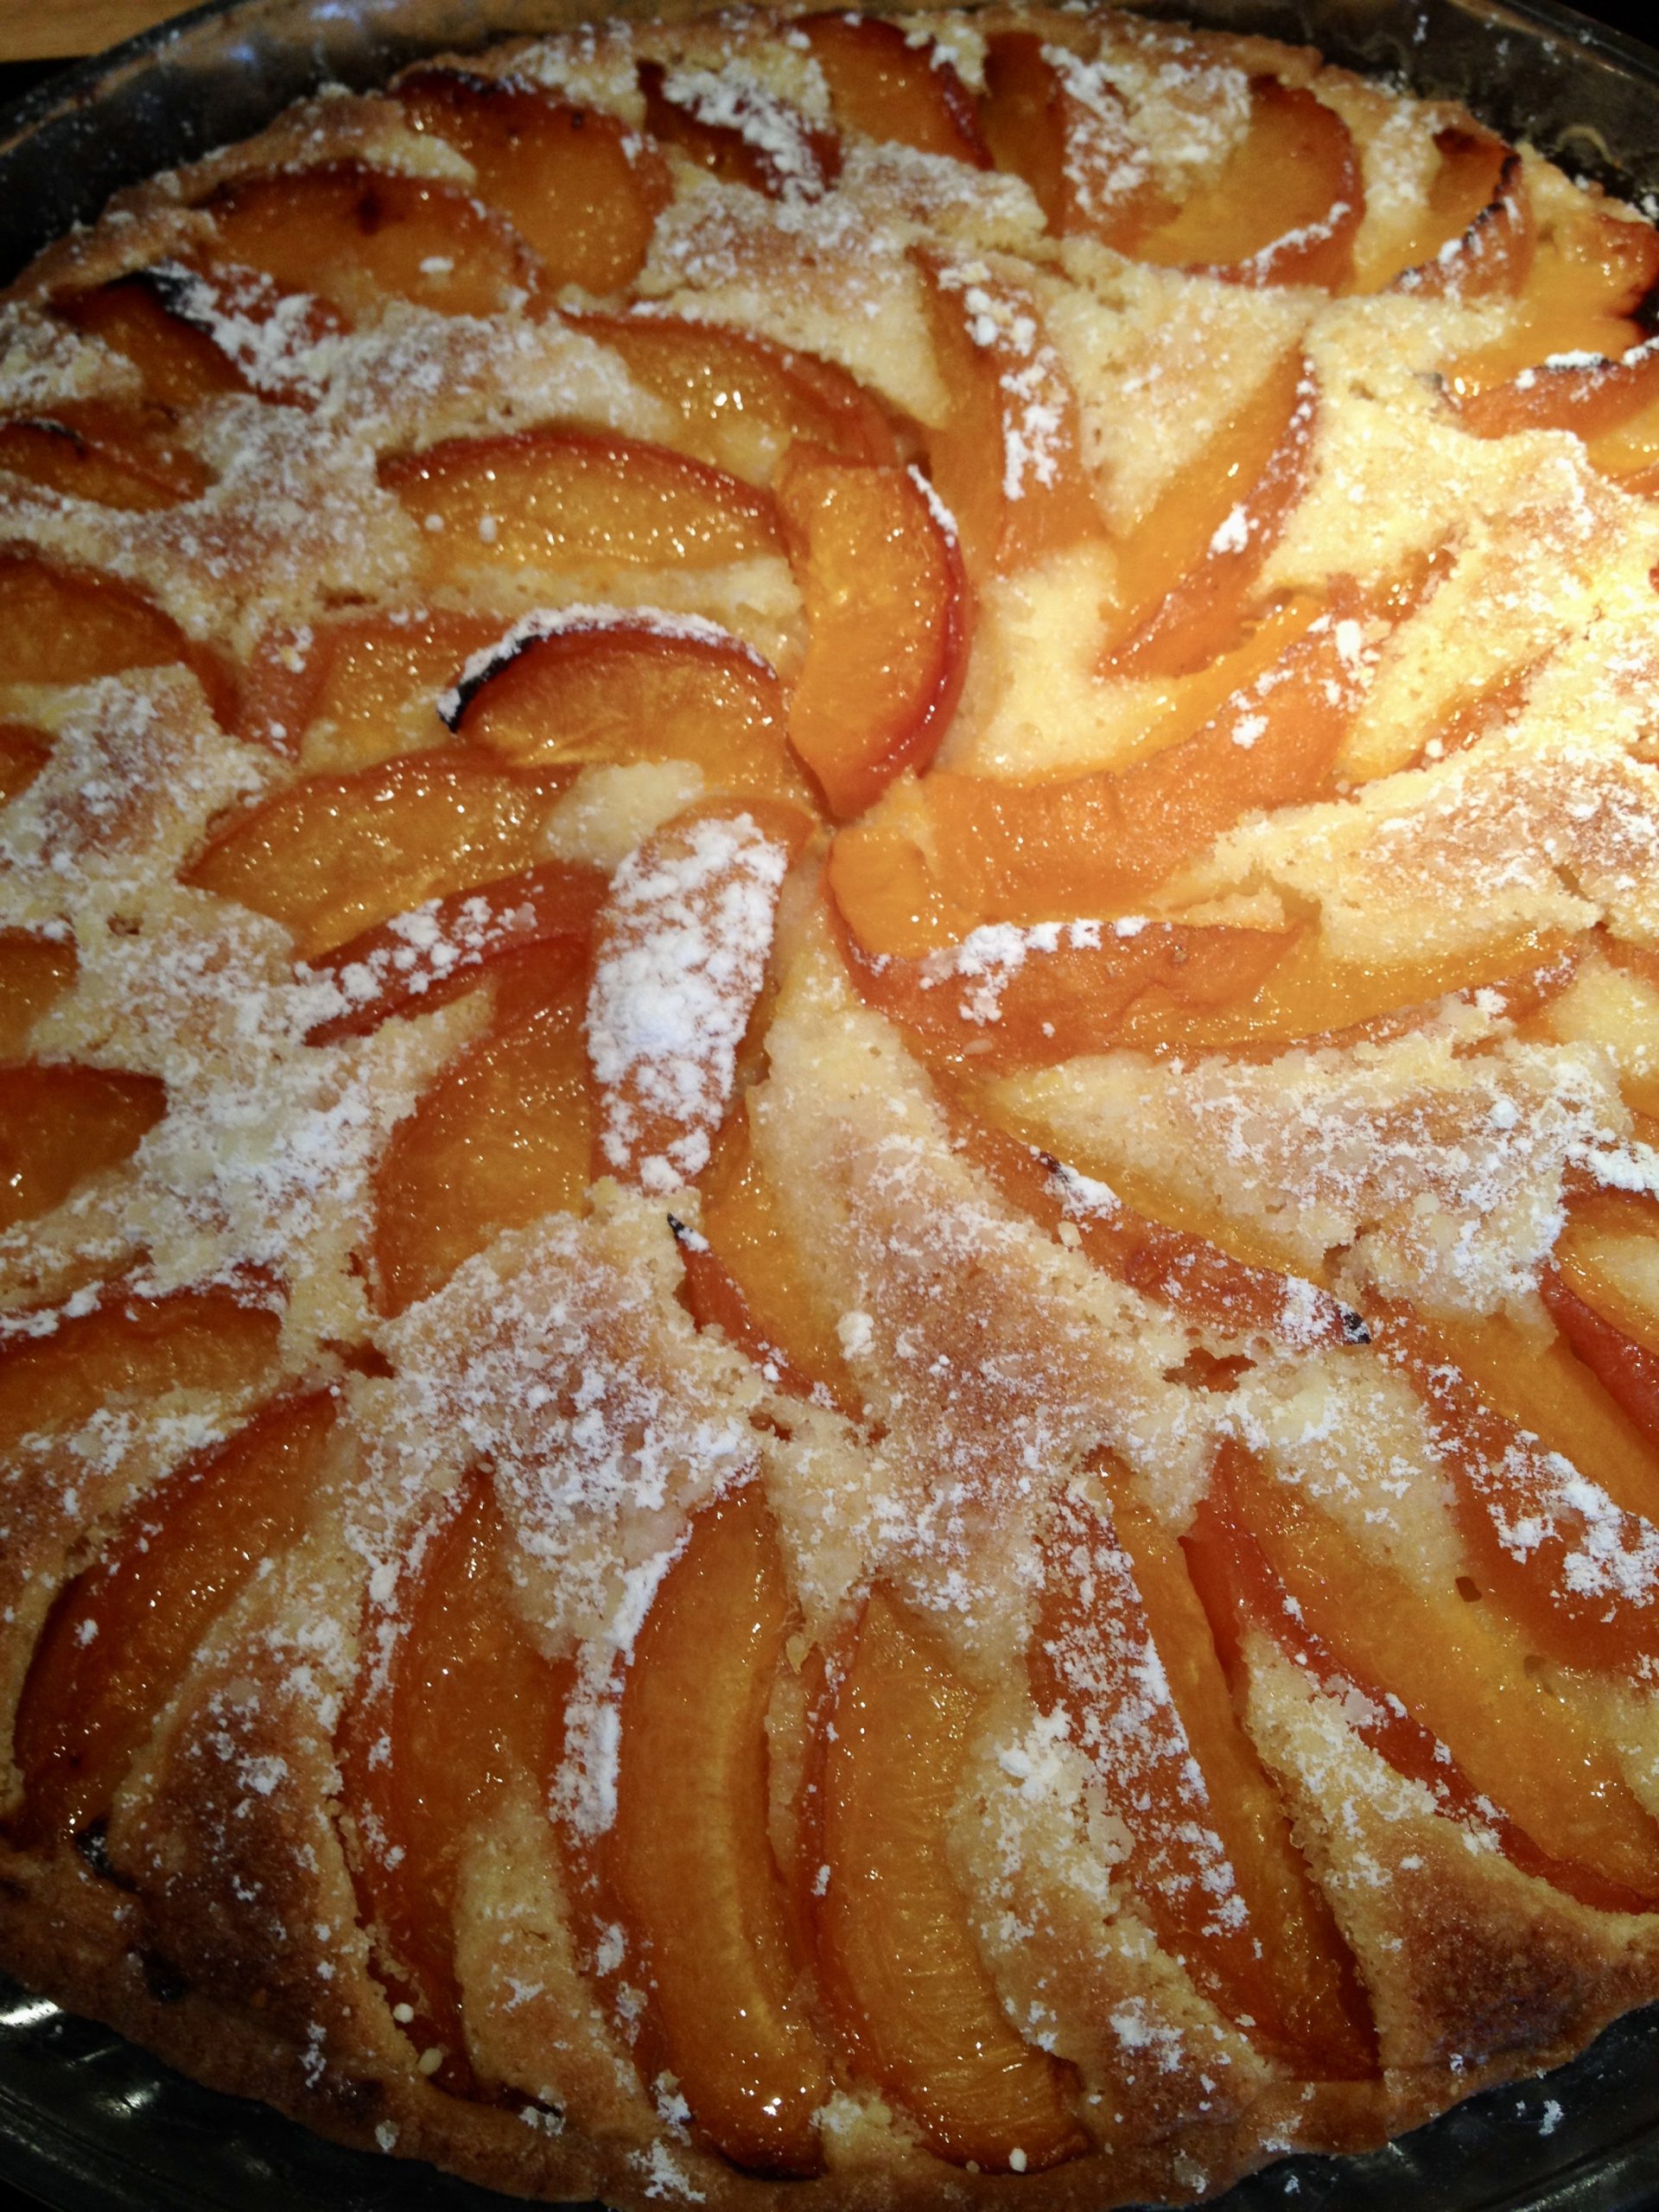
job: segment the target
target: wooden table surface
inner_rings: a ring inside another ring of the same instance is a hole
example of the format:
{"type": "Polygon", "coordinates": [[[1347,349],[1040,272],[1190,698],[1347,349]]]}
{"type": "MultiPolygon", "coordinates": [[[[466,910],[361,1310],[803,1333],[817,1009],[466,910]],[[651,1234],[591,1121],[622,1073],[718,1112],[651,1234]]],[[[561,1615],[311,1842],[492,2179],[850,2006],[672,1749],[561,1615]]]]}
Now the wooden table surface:
{"type": "Polygon", "coordinates": [[[180,0],[0,0],[0,62],[70,59],[97,52],[183,10],[180,0]]]}

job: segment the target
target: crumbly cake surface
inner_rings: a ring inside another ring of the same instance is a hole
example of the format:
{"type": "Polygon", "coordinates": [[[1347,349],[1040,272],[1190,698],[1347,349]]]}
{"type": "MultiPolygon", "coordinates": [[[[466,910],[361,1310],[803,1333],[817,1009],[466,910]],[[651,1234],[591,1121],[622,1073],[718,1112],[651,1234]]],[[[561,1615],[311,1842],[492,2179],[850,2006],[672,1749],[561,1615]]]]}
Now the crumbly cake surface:
{"type": "Polygon", "coordinates": [[[1486,2083],[1540,2071],[1659,1990],[1659,357],[1645,335],[1659,236],[1456,109],[1368,85],[1300,50],[1095,10],[595,26],[413,69],[381,95],[323,94],[243,144],[130,193],[0,298],[0,1957],[28,1983],[329,2134],[536,2197],[844,2207],[1197,2201],[1284,2152],[1370,2147],[1486,2083]]]}

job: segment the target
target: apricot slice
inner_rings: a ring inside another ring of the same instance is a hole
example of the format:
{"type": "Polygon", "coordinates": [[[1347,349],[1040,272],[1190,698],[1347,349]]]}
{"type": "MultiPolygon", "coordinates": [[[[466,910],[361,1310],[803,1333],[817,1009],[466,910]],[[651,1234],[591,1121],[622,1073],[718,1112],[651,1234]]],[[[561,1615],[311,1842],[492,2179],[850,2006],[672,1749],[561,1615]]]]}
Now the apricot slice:
{"type": "Polygon", "coordinates": [[[986,921],[1036,922],[1111,912],[1161,882],[1248,814],[1313,800],[1325,791],[1359,696],[1340,620],[1327,613],[1195,735],[1120,773],[1107,772],[1047,784],[1016,785],[938,770],[920,786],[938,868],[960,906],[986,921]]]}
{"type": "Polygon", "coordinates": [[[0,1058],[11,1059],[22,1056],[34,1027],[75,981],[79,963],[75,944],[66,930],[61,937],[20,929],[0,930],[0,1058]]]}
{"type": "Polygon", "coordinates": [[[1360,1341],[1364,1326],[1357,1316],[1324,1290],[1304,1280],[1247,1263],[1190,1230],[1169,1226],[1130,1206],[1109,1189],[943,1091],[941,1097],[954,1147],[988,1175],[1003,1196],[1052,1234],[1069,1227],[1068,1241],[1103,1272],[1179,1313],[1233,1334],[1262,1333],[1301,1348],[1360,1341]]]}
{"type": "Polygon", "coordinates": [[[455,2095],[475,2090],[454,1961],[457,1867],[464,1847],[486,1829],[506,1788],[525,1777],[544,1791],[568,1675],[540,1656],[520,1624],[507,1560],[510,1541],[487,1471],[475,1468],[440,1506],[404,1558],[390,1599],[367,1601],[360,1643],[363,1669],[336,1738],[345,1808],[352,1821],[353,1873],[365,1922],[374,1930],[378,1974],[397,2005],[410,2007],[404,2031],[420,2052],[437,2051],[430,2078],[455,2095]]]}
{"type": "Polygon", "coordinates": [[[1251,1000],[1292,942],[1291,931],[1173,925],[1134,918],[1130,931],[1090,920],[1039,925],[1024,931],[1000,924],[975,931],[958,944],[910,958],[865,945],[861,927],[880,925],[880,912],[859,896],[873,875],[880,887],[881,859],[899,841],[873,824],[843,838],[832,849],[828,884],[844,960],[861,998],[901,1026],[931,1059],[1000,1073],[1107,1049],[1119,1039],[1133,1010],[1150,995],[1179,1008],[1211,1009],[1251,1000]]]}
{"type": "Polygon", "coordinates": [[[1505,1856],[1524,1872],[1539,1876],[1584,1904],[1606,1910],[1644,1910],[1645,1897],[1575,1863],[1552,1859],[1499,1806],[1476,1789],[1446,1745],[1407,1710],[1398,1697],[1362,1677],[1317,1635],[1239,1514],[1232,1472],[1237,1447],[1225,1446],[1182,1545],[1194,1589],[1201,1598],[1218,1654],[1238,1696],[1244,1695],[1244,1637],[1254,1630],[1283,1649],[1326,1694],[1343,1701],[1344,1719],[1366,1745],[1401,1774],[1427,1789],[1442,1815],[1494,1836],[1505,1856]]]}
{"type": "Polygon", "coordinates": [[[54,301],[55,311],[126,357],[140,372],[147,399],[174,414],[226,394],[252,391],[275,403],[309,405],[313,394],[293,366],[296,354],[346,327],[345,317],[321,299],[284,290],[264,270],[235,265],[207,270],[166,260],[108,284],[54,301]]]}
{"type": "Polygon", "coordinates": [[[957,264],[919,248],[913,256],[923,279],[931,345],[951,404],[944,423],[928,432],[929,475],[954,524],[969,575],[977,584],[994,575],[1010,575],[1103,535],[1103,526],[1082,458],[1080,414],[1076,394],[1031,294],[976,262],[957,264]]]}
{"type": "Polygon", "coordinates": [[[89,1179],[125,1161],[166,1110],[166,1086],[156,1077],[82,1065],[32,1064],[0,1067],[0,1231],[50,1211],[89,1179]]]}
{"type": "Polygon", "coordinates": [[[19,1334],[0,1349],[0,1450],[10,1457],[25,1436],[72,1431],[105,1408],[139,1406],[174,1390],[232,1391],[245,1386],[276,1357],[280,1334],[280,1316],[268,1306],[252,1304],[229,1288],[191,1289],[149,1298],[116,1285],[105,1288],[86,1312],[57,1314],[46,1334],[19,1334]]]}
{"type": "Polygon", "coordinates": [[[1645,1195],[1599,1191],[1574,1198],[1568,1205],[1567,1223],[1554,1249],[1552,1264],[1562,1287],[1590,1308],[1623,1338],[1648,1353],[1659,1356],[1659,1205],[1645,1195]]]}
{"type": "Polygon", "coordinates": [[[1090,235],[1120,251],[1132,251],[1135,239],[1173,213],[1128,125],[1127,111],[1117,89],[1031,31],[994,32],[986,41],[981,123],[997,168],[1019,175],[1030,188],[1056,236],[1090,235]]]}
{"type": "Polygon", "coordinates": [[[1487,990],[1498,995],[1510,1019],[1520,1021],[1537,1013],[1571,982],[1580,952],[1575,942],[1548,932],[1522,932],[1432,959],[1371,963],[1334,959],[1319,929],[1299,931],[1255,994],[1217,1007],[1179,1003],[1166,992],[1151,991],[1126,1013],[1118,1041],[1139,1048],[1213,1049],[1226,1046],[1263,1050],[1306,1039],[1391,1034],[1419,1023],[1442,998],[1487,990]]]}
{"type": "Polygon", "coordinates": [[[1490,133],[1452,126],[1435,135],[1440,163],[1431,181],[1427,201],[1408,247],[1409,264],[1393,279],[1395,289],[1465,301],[1517,292],[1528,277],[1535,248],[1535,233],[1521,156],[1490,133]]]}
{"type": "Polygon", "coordinates": [[[0,549],[0,627],[8,640],[3,681],[16,683],[80,684],[133,669],[184,664],[198,677],[217,719],[229,728],[235,718],[234,678],[218,654],[189,640],[170,617],[123,581],[102,571],[60,565],[27,550],[0,549]]]}
{"type": "Polygon", "coordinates": [[[623,1978],[647,1992],[635,2053],[645,2079],[671,2073],[701,2133],[741,2168],[766,2174],[810,2175],[821,2166],[816,2114],[833,2088],[828,2062],[799,1999],[802,1973],[769,1834],[766,1709],[796,1617],[774,1529],[759,1486],[751,1484],[702,1510],[659,1587],[637,1638],[622,1692],[614,1820],[592,1848],[601,1894],[627,1940],[623,1978]]]}
{"type": "Polygon", "coordinates": [[[1659,343],[1650,340],[1618,359],[1548,360],[1506,383],[1488,386],[1462,401],[1458,410],[1463,425],[1481,437],[1497,437],[1527,429],[1567,429],[1592,445],[1606,439],[1659,399],[1659,343]]]}
{"type": "Polygon", "coordinates": [[[259,640],[244,681],[239,734],[275,752],[299,756],[309,770],[346,772],[442,741],[445,729],[437,712],[439,701],[470,657],[498,639],[501,628],[498,618],[442,609],[346,616],[304,626],[274,625],[259,640]]]}
{"type": "Polygon", "coordinates": [[[810,123],[803,113],[756,84],[695,67],[669,68],[649,60],[638,67],[648,130],[652,137],[709,170],[722,183],[741,185],[776,199],[817,197],[835,183],[841,171],[841,149],[836,135],[810,123]]]}
{"type": "Polygon", "coordinates": [[[97,338],[133,364],[140,373],[146,397],[161,407],[180,412],[225,394],[247,391],[249,382],[207,330],[199,327],[176,310],[171,296],[176,291],[161,268],[141,271],[54,301],[54,311],[83,333],[97,338]]]}
{"type": "Polygon", "coordinates": [[[1518,291],[1516,310],[1505,337],[1453,363],[1446,373],[1447,393],[1460,408],[1490,389],[1522,378],[1527,371],[1567,354],[1616,363],[1648,337],[1639,315],[1659,276],[1659,234],[1646,222],[1621,220],[1605,212],[1588,194],[1571,207],[1556,212],[1537,238],[1536,247],[1518,291]]]}
{"type": "Polygon", "coordinates": [[[437,899],[362,932],[310,963],[315,971],[332,976],[350,1002],[349,1010],[313,1026],[306,1040],[315,1046],[369,1033],[394,1014],[430,1010],[474,986],[482,973],[499,978],[505,967],[540,978],[550,972],[544,954],[557,943],[568,947],[573,969],[588,957],[594,923],[607,890],[607,878],[595,870],[554,861],[437,899]]]}
{"type": "Polygon", "coordinates": [[[1607,1748],[1525,1665],[1528,1647],[1506,1620],[1452,1590],[1432,1599],[1382,1560],[1362,1550],[1303,1490],[1281,1480],[1250,1454],[1236,1452],[1232,1465],[1238,1514],[1313,1630],[1357,1678],[1398,1698],[1414,1719],[1446,1745],[1475,1788],[1506,1810],[1549,1858],[1583,1866],[1607,1883],[1649,1900],[1659,1895],[1659,1831],[1632,1794],[1607,1748]]]}
{"type": "Polygon", "coordinates": [[[1137,238],[1130,249],[1137,258],[1248,285],[1306,285],[1337,289],[1351,272],[1354,243],[1366,209],[1359,156],[1345,120],[1308,89],[1261,74],[1251,79],[1251,115],[1246,134],[1211,181],[1199,187],[1169,220],[1137,238]]]}
{"type": "Polygon", "coordinates": [[[862,812],[903,768],[926,766],[947,733],[966,673],[971,609],[960,552],[919,480],[906,470],[848,461],[818,448],[794,448],[779,475],[777,492],[791,557],[806,604],[807,654],[790,705],[790,740],[821,783],[833,811],[843,817],[862,812]]]}
{"type": "Polygon", "coordinates": [[[800,26],[827,82],[837,123],[879,141],[901,143],[925,154],[957,160],[982,169],[992,167],[990,154],[982,137],[972,97],[944,53],[931,41],[912,44],[898,24],[874,16],[849,14],[822,14],[807,16],[800,26]]]}
{"type": "Polygon", "coordinates": [[[715,787],[810,803],[810,787],[786,749],[783,690],[770,664],[730,633],[697,618],[594,607],[530,618],[510,632],[486,663],[470,667],[442,709],[456,734],[512,762],[543,766],[677,760],[695,762],[715,787]]]}
{"type": "Polygon", "coordinates": [[[699,1329],[715,1324],[781,1389],[801,1398],[825,1395],[851,1418],[857,1418],[863,1406],[829,1320],[803,1289],[800,1266],[782,1203],[753,1154],[747,1104],[740,1098],[715,1141],[711,1165],[700,1182],[702,1234],[677,1226],[688,1307],[699,1329]]]}
{"type": "Polygon", "coordinates": [[[209,261],[261,270],[285,291],[317,295],[353,319],[372,315],[394,297],[448,315],[488,316],[536,296],[542,283],[538,262],[512,227],[463,190],[439,181],[346,162],[238,178],[219,187],[200,204],[214,222],[209,261]]]}
{"type": "Polygon", "coordinates": [[[597,921],[586,1029],[598,1101],[594,1175],[608,1173],[659,1194],[693,1182],[709,1164],[712,1137],[724,1118],[737,1071],[738,1052],[765,978],[779,891],[810,824],[796,808],[725,799],[702,803],[677,815],[647,839],[618,871],[597,921]]]}
{"type": "Polygon", "coordinates": [[[651,443],[550,427],[483,438],[456,438],[379,463],[379,479],[423,529],[422,564],[429,582],[442,582],[475,569],[540,568],[557,572],[593,563],[702,569],[779,552],[776,514],[769,497],[720,470],[651,443]]]}
{"type": "MultiPolygon", "coordinates": [[[[1643,1658],[1659,1655],[1659,1529],[1586,1479],[1596,1458],[1596,1428],[1579,1429],[1569,1418],[1581,1408],[1568,1364],[1545,1353],[1545,1389],[1554,1379],[1561,1395],[1560,1415],[1540,1439],[1497,1410],[1455,1361],[1456,1340],[1403,1307],[1379,1309],[1377,1338],[1384,1356],[1400,1363],[1429,1410],[1436,1449],[1450,1474],[1457,1516],[1480,1586],[1520,1622],[1536,1647],[1570,1665],[1639,1674],[1643,1658]]],[[[1617,1352],[1623,1340],[1548,1272],[1545,1300],[1574,1352],[1587,1338],[1592,1353],[1617,1352]]],[[[1623,1499],[1647,1492],[1659,1508],[1659,1457],[1650,1453],[1640,1476],[1627,1469],[1623,1499]]],[[[1626,1349],[1651,1386],[1659,1363],[1631,1345],[1626,1349]]],[[[1489,1366],[1503,1346],[1489,1340],[1489,1366]]],[[[1526,1394],[1535,1402],[1543,1395],[1534,1382],[1526,1394]]]]}
{"type": "Polygon", "coordinates": [[[920,1624],[880,1586],[871,1595],[815,1741],[818,1872],[810,1885],[817,1960],[824,2003],[848,2065],[911,2115],[937,2157],[993,2172],[1042,2171],[1082,2153],[1089,2144],[1075,2117],[1071,2069],[1022,2040],[1003,2011],[950,1866],[946,1834],[979,1700],[920,1624]]]}
{"type": "MultiPolygon", "coordinates": [[[[1651,1444],[1659,1440],[1659,1354],[1625,1337],[1589,1303],[1579,1298],[1554,1267],[1542,1271],[1540,1292],[1562,1338],[1575,1357],[1651,1444]]],[[[1656,1511],[1659,1511],[1659,1486],[1653,1492],[1656,1511]]]]}
{"type": "Polygon", "coordinates": [[[1294,1848],[1282,1808],[1235,1717],[1230,1691],[1177,1541],[1120,1488],[1110,1515],[1077,1495],[1060,1499],[1044,1535],[1045,1580],[1027,1662],[1038,1709],[1064,1713],[1072,1740],[1096,1762],[1109,1807],[1132,1839],[1123,1872],[1166,1949],[1182,1960],[1200,1990],[1263,2047],[1320,2078],[1367,2078],[1376,2071],[1374,2038],[1355,1968],[1326,1904],[1294,1848]]]}
{"type": "Polygon", "coordinates": [[[26,1847],[80,1834],[105,1818],[120,1783],[213,1623],[257,1572],[302,1535],[321,1478],[337,1408],[324,1391],[278,1401],[226,1440],[196,1452],[125,1510],[91,1565],[58,1595],[34,1654],[18,1709],[14,1746],[24,1789],[21,1813],[11,1824],[14,1839],[26,1847]]]}
{"type": "Polygon", "coordinates": [[[393,760],[345,776],[307,778],[233,817],[181,874],[181,880],[266,914],[292,931],[296,959],[313,960],[376,925],[436,897],[521,870],[536,861],[539,826],[558,787],[557,779],[516,772],[488,756],[452,747],[393,760]]]}
{"type": "Polygon", "coordinates": [[[1246,603],[1266,561],[1304,493],[1318,419],[1318,385],[1306,358],[1299,353],[1285,356],[1192,462],[1177,474],[1140,523],[1119,544],[1118,601],[1111,617],[1103,672],[1129,677],[1179,677],[1203,668],[1238,643],[1246,603]]]}
{"type": "Polygon", "coordinates": [[[1442,1316],[1412,1323],[1402,1310],[1377,1306],[1408,1365],[1428,1357],[1422,1346],[1432,1345],[1438,1363],[1459,1371],[1492,1410],[1562,1455],[1629,1513],[1659,1522],[1659,1438],[1645,1435],[1640,1417],[1624,1407],[1562,1330],[1563,1340],[1544,1348],[1500,1316],[1481,1320],[1442,1316]]]}
{"type": "Polygon", "coordinates": [[[50,758],[52,741],[49,734],[19,723],[0,721],[0,807],[27,790],[50,758]]]}
{"type": "Polygon", "coordinates": [[[0,468],[62,496],[126,512],[156,512],[199,499],[211,481],[207,472],[192,451],[172,440],[169,418],[162,410],[86,399],[55,404],[49,413],[0,422],[0,468]]]}
{"type": "Polygon", "coordinates": [[[546,947],[546,988],[532,1001],[457,1055],[423,1093],[415,1110],[395,1127],[375,1178],[375,1223],[372,1244],[374,1303],[379,1313],[394,1316],[440,1287],[463,1262],[501,1232],[580,1205],[589,1179],[593,1118],[584,1034],[586,963],[573,970],[566,945],[546,947]]]}
{"type": "Polygon", "coordinates": [[[622,357],[632,382],[675,407],[681,416],[681,449],[760,482],[769,480],[780,452],[794,441],[811,442],[851,460],[890,463],[899,457],[893,428],[880,400],[845,372],[831,364],[716,323],[690,321],[653,311],[620,315],[583,314],[569,320],[622,357]]]}
{"type": "Polygon", "coordinates": [[[405,73],[391,89],[414,129],[443,138],[474,164],[480,197],[505,215],[540,259],[550,288],[573,285],[600,296],[623,290],[638,276],[648,252],[656,219],[672,197],[672,183],[662,156],[605,111],[552,99],[524,84],[486,79],[459,68],[427,65],[405,73]]]}

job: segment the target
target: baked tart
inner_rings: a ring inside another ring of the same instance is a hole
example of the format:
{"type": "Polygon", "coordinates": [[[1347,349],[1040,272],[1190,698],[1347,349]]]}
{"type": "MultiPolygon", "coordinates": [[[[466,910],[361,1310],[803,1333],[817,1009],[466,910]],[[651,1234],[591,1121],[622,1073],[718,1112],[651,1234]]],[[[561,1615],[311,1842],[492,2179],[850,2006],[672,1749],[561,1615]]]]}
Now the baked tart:
{"type": "Polygon", "coordinates": [[[1193,2201],[1285,2152],[1373,2146],[1470,2092],[1562,2061],[1659,1984],[1659,506],[1658,235],[1645,220],[1445,103],[1402,97],[1284,46],[1084,9],[610,23],[412,67],[378,94],[324,93],[246,142],[137,189],[39,258],[0,302],[0,1959],[29,1986],[328,2134],[543,2199],[852,2207],[1193,2201]]]}

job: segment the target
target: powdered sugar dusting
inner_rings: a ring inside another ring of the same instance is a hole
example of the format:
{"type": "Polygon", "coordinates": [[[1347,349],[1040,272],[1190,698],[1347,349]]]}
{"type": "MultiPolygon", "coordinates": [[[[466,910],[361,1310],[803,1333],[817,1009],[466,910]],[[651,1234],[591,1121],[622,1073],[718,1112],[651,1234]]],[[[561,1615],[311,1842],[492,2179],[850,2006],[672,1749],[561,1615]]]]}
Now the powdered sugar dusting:
{"type": "Polygon", "coordinates": [[[601,1146],[607,1163],[651,1192],[667,1192],[695,1179],[709,1160],[709,1144],[734,1080],[737,1050],[764,976],[779,893],[788,867],[789,853],[746,815],[702,817],[660,834],[619,869],[601,925],[587,1020],[590,1058],[601,1096],[601,1146]]]}
{"type": "Polygon", "coordinates": [[[1023,497],[1029,485],[1047,488],[1058,484],[1071,443],[1073,397],[1065,367],[1045,333],[1033,302],[1008,283],[995,278],[983,262],[942,264],[937,277],[943,292],[959,297],[966,331],[975,346],[990,353],[995,363],[1002,417],[1002,490],[1010,500],[1023,497]]]}

